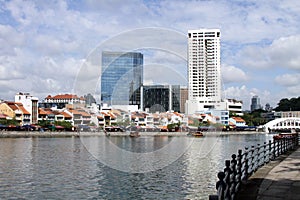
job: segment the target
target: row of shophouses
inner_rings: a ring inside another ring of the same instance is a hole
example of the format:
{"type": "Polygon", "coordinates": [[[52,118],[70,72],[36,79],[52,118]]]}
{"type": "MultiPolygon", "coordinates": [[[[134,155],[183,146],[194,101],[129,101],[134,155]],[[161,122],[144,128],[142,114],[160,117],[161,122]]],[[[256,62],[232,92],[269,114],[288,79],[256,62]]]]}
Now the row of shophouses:
{"type": "Polygon", "coordinates": [[[38,124],[39,121],[47,120],[52,122],[57,121],[68,121],[74,126],[84,125],[102,127],[111,126],[119,124],[126,121],[132,124],[139,126],[153,127],[154,126],[166,126],[171,123],[176,123],[180,122],[181,125],[188,126],[196,120],[200,122],[204,122],[217,123],[226,125],[245,126],[245,122],[241,117],[229,118],[229,111],[208,111],[187,116],[177,112],[149,113],[141,111],[132,111],[117,109],[113,109],[107,106],[100,106],[96,104],[87,105],[84,97],[80,97],[72,94],[61,94],[53,96],[48,95],[42,102],[38,102],[38,98],[33,96],[28,93],[17,93],[15,96],[15,101],[4,101],[0,102],[0,118],[7,119],[16,119],[21,125],[34,124],[38,124]]]}

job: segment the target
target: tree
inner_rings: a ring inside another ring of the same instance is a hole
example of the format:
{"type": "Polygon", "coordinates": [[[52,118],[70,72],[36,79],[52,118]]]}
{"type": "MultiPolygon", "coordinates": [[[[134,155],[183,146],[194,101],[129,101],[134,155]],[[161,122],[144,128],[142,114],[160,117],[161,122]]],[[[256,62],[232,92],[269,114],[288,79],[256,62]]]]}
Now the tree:
{"type": "Polygon", "coordinates": [[[289,99],[285,98],[281,99],[277,105],[278,105],[275,109],[275,111],[300,111],[300,97],[296,98],[293,98],[289,99]]]}
{"type": "Polygon", "coordinates": [[[67,129],[71,129],[72,127],[72,123],[71,122],[63,121],[55,121],[54,124],[58,126],[61,126],[67,129]]]}
{"type": "Polygon", "coordinates": [[[12,119],[2,119],[0,120],[0,124],[5,125],[10,125],[19,126],[20,124],[16,119],[14,116],[12,119]]]}
{"type": "Polygon", "coordinates": [[[266,118],[265,120],[262,116],[261,118],[261,114],[267,112],[267,111],[260,109],[256,110],[252,111],[254,112],[248,113],[244,113],[243,119],[244,119],[247,125],[252,126],[258,126],[266,123],[266,118]]]}

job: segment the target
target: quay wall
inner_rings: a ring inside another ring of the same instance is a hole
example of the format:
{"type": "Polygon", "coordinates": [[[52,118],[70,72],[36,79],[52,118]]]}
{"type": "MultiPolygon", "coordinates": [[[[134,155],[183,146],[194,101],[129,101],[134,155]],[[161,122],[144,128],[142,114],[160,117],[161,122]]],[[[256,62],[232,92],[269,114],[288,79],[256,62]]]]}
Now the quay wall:
{"type": "MultiPolygon", "coordinates": [[[[78,137],[99,136],[105,136],[105,133],[100,131],[101,132],[69,132],[65,131],[59,132],[55,132],[47,131],[43,132],[35,131],[0,131],[0,138],[13,138],[40,137],[78,137]]],[[[204,136],[219,136],[243,134],[267,134],[263,132],[247,131],[239,131],[237,132],[203,132],[204,136]]],[[[143,136],[187,136],[188,132],[140,132],[140,135],[143,136]]],[[[119,136],[129,136],[129,132],[106,132],[108,133],[110,137],[119,136]]]]}

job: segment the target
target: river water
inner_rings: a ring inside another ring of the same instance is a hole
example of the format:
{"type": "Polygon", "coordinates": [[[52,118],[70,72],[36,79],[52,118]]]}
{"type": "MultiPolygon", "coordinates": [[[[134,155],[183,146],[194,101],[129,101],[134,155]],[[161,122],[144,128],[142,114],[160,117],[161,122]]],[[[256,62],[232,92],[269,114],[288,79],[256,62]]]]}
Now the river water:
{"type": "Polygon", "coordinates": [[[230,158],[231,154],[236,153],[238,149],[242,149],[246,146],[260,144],[272,138],[268,135],[262,134],[252,134],[236,135],[210,136],[200,138],[160,136],[161,137],[143,136],[137,138],[123,137],[90,137],[50,138],[0,138],[0,199],[208,199],[208,194],[216,194],[215,185],[217,180],[216,173],[224,168],[224,160],[230,158]]]}

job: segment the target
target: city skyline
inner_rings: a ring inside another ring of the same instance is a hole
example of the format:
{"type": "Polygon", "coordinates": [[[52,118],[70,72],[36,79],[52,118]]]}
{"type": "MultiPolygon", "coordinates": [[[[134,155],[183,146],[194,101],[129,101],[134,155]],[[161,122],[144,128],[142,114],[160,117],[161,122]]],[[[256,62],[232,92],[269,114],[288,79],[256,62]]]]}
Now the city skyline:
{"type": "MultiPolygon", "coordinates": [[[[0,2],[0,47],[0,99],[11,99],[15,93],[22,91],[30,93],[41,98],[49,94],[66,93],[72,92],[73,87],[76,76],[91,51],[99,44],[110,38],[127,31],[147,27],[153,27],[164,28],[176,31],[186,36],[188,30],[204,28],[219,28],[221,32],[221,55],[222,89],[225,97],[244,101],[244,110],[249,110],[252,96],[259,95],[263,107],[267,102],[274,108],[281,98],[299,97],[300,87],[299,81],[300,57],[297,52],[300,41],[299,31],[300,15],[300,2],[290,0],[282,1],[276,0],[255,2],[251,0],[241,1],[237,0],[223,1],[168,1],[66,1],[53,2],[26,1],[17,0],[0,2]]],[[[146,84],[151,83],[157,83],[156,79],[163,80],[165,73],[152,73],[148,63],[161,63],[166,66],[171,66],[183,76],[187,78],[187,65],[182,64],[175,66],[176,58],[168,56],[161,52],[153,52],[149,54],[145,54],[145,70],[144,75],[146,84]]],[[[187,48],[187,42],[180,44],[183,48],[187,48]]],[[[176,37],[171,44],[176,44],[176,37]]],[[[164,37],[160,42],[164,43],[164,37]]]]}

